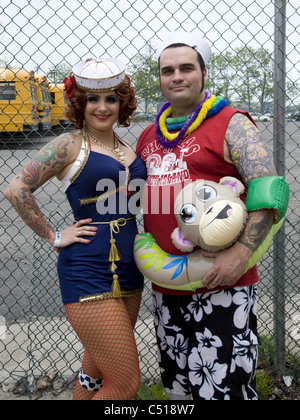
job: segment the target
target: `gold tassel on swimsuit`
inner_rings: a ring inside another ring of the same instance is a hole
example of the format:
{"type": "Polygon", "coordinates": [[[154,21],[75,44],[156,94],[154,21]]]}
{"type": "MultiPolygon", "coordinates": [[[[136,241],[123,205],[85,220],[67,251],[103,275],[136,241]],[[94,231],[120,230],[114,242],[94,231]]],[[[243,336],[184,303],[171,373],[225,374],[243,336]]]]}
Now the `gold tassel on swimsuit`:
{"type": "Polygon", "coordinates": [[[120,261],[120,258],[118,250],[116,245],[116,241],[113,236],[114,234],[118,234],[120,231],[120,227],[126,226],[127,220],[132,220],[130,219],[119,219],[109,222],[105,223],[110,225],[110,231],[111,237],[110,241],[111,247],[109,255],[109,261],[112,263],[110,269],[113,274],[113,278],[112,293],[113,298],[120,298],[121,296],[121,288],[119,283],[118,276],[116,273],[117,267],[115,263],[115,262],[120,261]]]}

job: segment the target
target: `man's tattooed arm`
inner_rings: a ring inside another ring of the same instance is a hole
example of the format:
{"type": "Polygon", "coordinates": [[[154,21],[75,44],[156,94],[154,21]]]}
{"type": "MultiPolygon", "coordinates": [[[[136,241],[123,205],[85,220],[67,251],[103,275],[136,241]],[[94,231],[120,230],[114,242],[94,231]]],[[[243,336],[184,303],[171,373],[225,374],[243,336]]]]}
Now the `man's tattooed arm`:
{"type": "Polygon", "coordinates": [[[252,254],[260,246],[265,239],[269,233],[274,223],[274,214],[273,210],[265,209],[261,210],[255,211],[249,213],[249,217],[248,222],[242,235],[237,241],[241,243],[251,250],[252,254]]]}
{"type": "Polygon", "coordinates": [[[272,154],[255,125],[243,114],[235,114],[231,120],[228,126],[225,138],[228,146],[231,159],[247,186],[252,179],[269,176],[276,176],[277,174],[274,166],[272,154]]]}
{"type": "Polygon", "coordinates": [[[54,242],[55,232],[43,215],[32,194],[45,183],[53,177],[61,173],[67,164],[70,146],[74,141],[67,135],[58,138],[44,147],[37,155],[11,182],[4,194],[5,198],[9,200],[26,224],[37,234],[51,244],[54,242]]]}
{"type": "MultiPolygon", "coordinates": [[[[255,125],[245,116],[241,114],[236,114],[231,120],[226,133],[226,139],[231,159],[247,186],[251,180],[258,178],[277,175],[274,165],[272,155],[261,135],[255,125]]],[[[243,234],[238,241],[250,249],[252,253],[257,249],[267,236],[274,222],[274,211],[266,209],[250,212],[249,219],[243,234]]]]}

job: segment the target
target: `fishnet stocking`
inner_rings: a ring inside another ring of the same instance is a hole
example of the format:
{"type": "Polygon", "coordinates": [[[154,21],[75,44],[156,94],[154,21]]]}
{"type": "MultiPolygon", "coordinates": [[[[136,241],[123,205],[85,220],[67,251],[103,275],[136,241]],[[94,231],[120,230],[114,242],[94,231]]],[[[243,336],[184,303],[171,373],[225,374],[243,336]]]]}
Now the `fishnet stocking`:
{"type": "Polygon", "coordinates": [[[103,387],[97,393],[90,392],[81,387],[78,380],[74,392],[73,400],[128,400],[134,398],[138,390],[140,381],[140,374],[137,348],[133,331],[139,311],[141,299],[141,294],[121,299],[111,299],[85,304],[73,304],[65,305],[68,319],[85,348],[83,363],[83,372],[93,378],[104,378],[103,387]]]}

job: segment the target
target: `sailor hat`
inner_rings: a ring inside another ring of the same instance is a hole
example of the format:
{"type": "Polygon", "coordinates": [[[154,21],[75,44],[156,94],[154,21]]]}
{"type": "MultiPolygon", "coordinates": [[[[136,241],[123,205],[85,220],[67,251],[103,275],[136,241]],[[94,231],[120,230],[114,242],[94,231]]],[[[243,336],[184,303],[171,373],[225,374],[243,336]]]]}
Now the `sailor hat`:
{"type": "Polygon", "coordinates": [[[157,59],[158,60],[165,49],[175,44],[183,44],[189,46],[197,51],[202,57],[206,66],[210,58],[211,54],[211,49],[209,45],[206,40],[202,39],[200,33],[194,32],[189,33],[182,30],[178,30],[169,33],[164,41],[160,45],[156,53],[157,59]]]}
{"type": "Polygon", "coordinates": [[[124,64],[120,60],[112,58],[93,58],[77,64],[73,68],[73,74],[74,74],[77,86],[81,89],[87,91],[103,92],[116,89],[122,85],[125,79],[125,73],[126,69],[124,64]]]}

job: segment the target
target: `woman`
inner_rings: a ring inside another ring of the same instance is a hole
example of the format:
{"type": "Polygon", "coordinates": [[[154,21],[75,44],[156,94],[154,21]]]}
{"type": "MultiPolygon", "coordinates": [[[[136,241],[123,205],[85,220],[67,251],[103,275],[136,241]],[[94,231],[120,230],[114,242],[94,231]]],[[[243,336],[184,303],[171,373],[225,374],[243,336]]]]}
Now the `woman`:
{"type": "Polygon", "coordinates": [[[133,256],[133,243],[137,230],[134,211],[130,213],[128,203],[132,196],[129,181],[146,178],[146,171],[142,162],[130,147],[115,135],[113,127],[116,122],[124,126],[129,126],[128,120],[136,108],[135,91],[122,63],[114,59],[92,59],[80,63],[73,68],[73,75],[65,79],[66,96],[69,100],[67,116],[79,131],[74,134],[63,135],[44,147],[38,154],[9,185],[5,195],[31,229],[45,240],[59,252],[58,270],[63,302],[70,322],[85,348],[82,368],[74,392],[74,400],[131,399],[136,395],[140,381],[140,375],[137,349],[133,331],[138,316],[144,279],[135,266],[133,256]],[[60,232],[56,232],[43,215],[33,197],[33,192],[54,176],[60,180],[74,213],[75,224],[60,232]]]}

